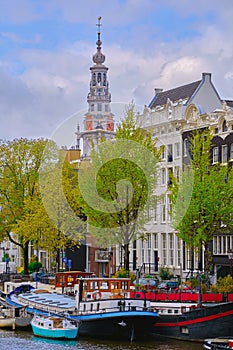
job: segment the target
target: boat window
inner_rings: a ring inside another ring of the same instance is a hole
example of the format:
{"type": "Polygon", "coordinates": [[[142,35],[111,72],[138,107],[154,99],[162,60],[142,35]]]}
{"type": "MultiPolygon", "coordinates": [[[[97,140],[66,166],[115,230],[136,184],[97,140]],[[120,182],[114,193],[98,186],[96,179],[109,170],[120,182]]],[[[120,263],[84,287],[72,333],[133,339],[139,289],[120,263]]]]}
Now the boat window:
{"type": "Polygon", "coordinates": [[[123,281],[122,284],[122,289],[124,290],[128,290],[128,281],[123,281]]]}
{"type": "Polygon", "coordinates": [[[90,307],[90,311],[93,311],[93,304],[91,302],[90,307]]]}
{"type": "Polygon", "coordinates": [[[86,304],[84,304],[83,306],[83,310],[85,313],[86,309],[86,304]]]}
{"type": "Polygon", "coordinates": [[[91,281],[90,289],[93,290],[94,290],[98,289],[98,285],[97,281],[91,281]]]}
{"type": "Polygon", "coordinates": [[[97,311],[99,311],[100,307],[100,303],[97,303],[97,311]]]}
{"type": "Polygon", "coordinates": [[[100,289],[101,289],[104,290],[102,289],[108,290],[108,283],[106,282],[100,282],[100,289]]]}

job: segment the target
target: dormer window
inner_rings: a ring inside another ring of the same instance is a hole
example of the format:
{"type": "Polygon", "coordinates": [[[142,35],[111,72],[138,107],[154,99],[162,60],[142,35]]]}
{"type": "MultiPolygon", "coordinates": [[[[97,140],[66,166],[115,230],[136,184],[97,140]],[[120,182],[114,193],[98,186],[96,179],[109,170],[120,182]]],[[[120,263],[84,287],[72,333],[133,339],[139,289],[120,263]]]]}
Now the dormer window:
{"type": "Polygon", "coordinates": [[[222,132],[226,132],[228,130],[226,122],[226,120],[224,120],[222,126],[222,132]]]}

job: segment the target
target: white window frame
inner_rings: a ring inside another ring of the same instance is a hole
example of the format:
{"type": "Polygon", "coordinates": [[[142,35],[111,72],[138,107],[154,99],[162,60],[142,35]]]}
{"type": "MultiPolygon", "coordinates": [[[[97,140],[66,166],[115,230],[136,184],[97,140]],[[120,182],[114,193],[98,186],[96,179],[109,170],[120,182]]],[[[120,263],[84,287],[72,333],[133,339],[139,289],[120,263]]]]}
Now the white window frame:
{"type": "Polygon", "coordinates": [[[165,196],[162,202],[161,209],[161,221],[162,223],[166,223],[166,198],[165,196]]]}
{"type": "Polygon", "coordinates": [[[230,146],[230,159],[233,160],[233,142],[230,146]]]}
{"type": "Polygon", "coordinates": [[[174,146],[175,150],[175,158],[179,158],[180,156],[180,142],[176,142],[174,146]]]}
{"type": "Polygon", "coordinates": [[[228,145],[222,145],[222,164],[226,164],[228,160],[228,145]]]}
{"type": "Polygon", "coordinates": [[[184,156],[188,156],[188,139],[186,139],[188,138],[184,139],[183,144],[183,154],[184,156]]]}
{"type": "Polygon", "coordinates": [[[219,159],[219,147],[217,146],[213,148],[213,164],[218,163],[219,159]]]}
{"type": "Polygon", "coordinates": [[[167,147],[167,156],[172,158],[173,160],[173,144],[168,144],[167,147]]]}
{"type": "Polygon", "coordinates": [[[161,185],[165,185],[166,183],[166,168],[161,168],[161,185]]]}

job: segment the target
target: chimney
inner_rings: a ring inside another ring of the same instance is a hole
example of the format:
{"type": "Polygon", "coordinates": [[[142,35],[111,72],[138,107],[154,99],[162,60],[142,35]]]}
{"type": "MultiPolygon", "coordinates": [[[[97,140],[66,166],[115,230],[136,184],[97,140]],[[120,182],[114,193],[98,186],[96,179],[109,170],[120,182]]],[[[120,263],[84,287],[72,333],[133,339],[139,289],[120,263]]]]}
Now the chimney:
{"type": "Polygon", "coordinates": [[[202,81],[209,81],[210,83],[211,79],[211,73],[202,73],[202,81]]]}
{"type": "Polygon", "coordinates": [[[154,88],[155,95],[157,95],[157,94],[162,92],[164,90],[160,88],[154,88]]]}

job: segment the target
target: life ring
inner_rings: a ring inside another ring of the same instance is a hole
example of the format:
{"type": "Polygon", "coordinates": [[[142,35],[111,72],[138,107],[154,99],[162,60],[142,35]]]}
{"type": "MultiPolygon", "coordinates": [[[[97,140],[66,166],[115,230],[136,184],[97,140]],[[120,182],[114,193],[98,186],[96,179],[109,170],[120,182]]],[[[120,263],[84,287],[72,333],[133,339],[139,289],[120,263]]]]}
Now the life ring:
{"type": "Polygon", "coordinates": [[[101,299],[102,295],[103,294],[99,291],[96,291],[92,293],[92,298],[93,300],[100,299],[101,299]]]}

